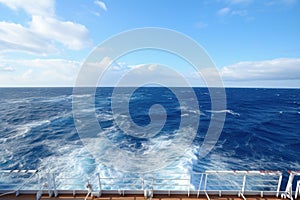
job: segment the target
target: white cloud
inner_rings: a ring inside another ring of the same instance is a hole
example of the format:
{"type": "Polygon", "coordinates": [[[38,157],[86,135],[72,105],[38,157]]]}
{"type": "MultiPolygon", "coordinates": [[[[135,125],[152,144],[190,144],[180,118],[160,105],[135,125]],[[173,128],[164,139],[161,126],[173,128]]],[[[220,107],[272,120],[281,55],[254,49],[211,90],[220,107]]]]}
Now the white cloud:
{"type": "Polygon", "coordinates": [[[101,1],[97,0],[95,0],[94,3],[95,4],[99,6],[99,7],[105,11],[107,11],[107,8],[105,3],[101,1]]]}
{"type": "Polygon", "coordinates": [[[245,17],[245,19],[250,20],[255,19],[249,15],[248,11],[249,5],[253,3],[253,0],[228,0],[224,2],[226,6],[225,6],[217,11],[217,15],[222,16],[220,17],[232,16],[236,16],[245,17]]]}
{"type": "MultiPolygon", "coordinates": [[[[141,64],[129,65],[125,63],[112,63],[111,67],[105,71],[105,74],[101,77],[101,81],[99,82],[99,86],[115,86],[119,84],[119,86],[123,86],[134,87],[138,86],[141,83],[145,84],[147,83],[151,85],[156,85],[160,83],[165,84],[171,87],[184,87],[188,85],[193,85],[197,86],[201,85],[205,85],[202,78],[198,73],[192,74],[186,71],[179,71],[173,68],[158,64],[141,64]],[[122,80],[122,82],[119,81],[122,80]]],[[[191,71],[194,72],[194,70],[191,71]]]]}
{"type": "Polygon", "coordinates": [[[107,68],[112,64],[113,60],[109,57],[104,57],[102,60],[98,61],[85,61],[85,62],[80,72],[80,76],[78,76],[77,85],[78,86],[84,87],[88,87],[92,86],[92,87],[96,85],[95,81],[99,79],[102,75],[101,72],[103,72],[105,73],[107,68]]]}
{"type": "Polygon", "coordinates": [[[220,72],[224,80],[235,81],[244,81],[267,80],[300,80],[300,58],[278,58],[278,59],[259,61],[253,61],[241,62],[228,66],[222,68],[220,72]]]}
{"type": "MultiPolygon", "coordinates": [[[[11,86],[74,86],[81,64],[80,62],[60,59],[35,59],[31,60],[2,60],[0,68],[0,87],[11,86]]],[[[224,86],[243,87],[300,87],[300,58],[281,58],[270,60],[241,62],[221,68],[219,72],[224,82],[224,86]]],[[[99,84],[101,86],[113,86],[117,84],[121,77],[130,72],[131,74],[126,81],[126,86],[134,86],[138,83],[146,79],[158,83],[163,80],[167,80],[170,86],[180,86],[177,75],[168,70],[157,65],[148,65],[142,64],[129,66],[123,63],[114,64],[110,58],[106,57],[100,62],[96,63],[88,69],[88,73],[84,76],[86,85],[92,85],[89,80],[94,79],[100,69],[108,66],[112,63],[111,67],[106,71],[99,84]]],[[[193,86],[205,86],[208,84],[213,87],[214,81],[217,71],[211,68],[201,70],[202,75],[205,75],[205,81],[197,71],[192,74],[185,74],[181,72],[179,74],[186,78],[186,81],[193,86]]]]}
{"type": "Polygon", "coordinates": [[[231,15],[247,16],[248,14],[247,10],[233,10],[231,13],[231,15]]]}
{"type": "Polygon", "coordinates": [[[0,52],[15,51],[27,52],[32,53],[45,55],[45,54],[57,52],[55,47],[51,42],[41,35],[35,32],[29,28],[23,27],[22,25],[13,23],[5,22],[0,22],[0,52]]]}
{"type": "Polygon", "coordinates": [[[32,60],[1,60],[6,66],[14,66],[14,70],[9,73],[1,72],[3,70],[0,70],[0,87],[11,86],[73,86],[79,70],[81,63],[77,61],[73,61],[60,59],[34,59],[32,60]]]}
{"type": "Polygon", "coordinates": [[[15,69],[13,67],[9,66],[0,66],[0,71],[9,72],[15,71],[15,69]]]}
{"type": "MultiPolygon", "coordinates": [[[[222,86],[222,83],[217,81],[216,77],[221,77],[226,87],[300,87],[300,58],[290,59],[292,58],[279,58],[279,59],[260,61],[254,61],[240,62],[217,70],[213,68],[203,68],[199,74],[199,71],[179,72],[179,74],[183,76],[190,85],[195,86],[203,86],[218,87],[222,86]]],[[[178,76],[163,68],[157,65],[142,64],[136,65],[127,65],[123,63],[117,63],[119,64],[114,64],[107,70],[106,70],[104,75],[101,79],[100,86],[115,86],[122,77],[130,72],[131,73],[129,77],[127,77],[125,86],[135,86],[139,83],[147,79],[158,83],[162,80],[168,80],[168,83],[172,86],[183,86],[178,81],[178,76]]]]}
{"type": "Polygon", "coordinates": [[[227,7],[225,7],[221,9],[217,12],[219,16],[234,16],[236,15],[241,16],[243,17],[248,16],[248,11],[244,9],[240,10],[238,9],[234,9],[227,7]]]}
{"type": "Polygon", "coordinates": [[[225,7],[223,8],[218,11],[218,15],[224,16],[229,14],[231,10],[230,9],[229,7],[225,7]]]}
{"type": "Polygon", "coordinates": [[[27,1],[21,0],[0,0],[0,3],[2,3],[9,7],[9,8],[13,10],[17,10],[22,9],[30,15],[50,16],[53,16],[55,13],[55,1],[53,0],[44,0],[40,1],[32,0],[25,0],[27,1]]]}
{"type": "Polygon", "coordinates": [[[0,0],[0,3],[2,3],[14,10],[22,9],[31,16],[31,21],[27,22],[26,26],[12,22],[0,21],[0,52],[18,51],[36,54],[45,55],[59,52],[57,44],[61,44],[65,47],[72,50],[78,50],[86,47],[90,45],[91,41],[88,36],[88,29],[83,25],[69,21],[64,21],[60,20],[55,17],[55,2],[51,0],[36,1],[32,0],[25,1],[19,0],[14,0],[8,1],[0,0]]]}
{"type": "MultiPolygon", "coordinates": [[[[138,64],[140,65],[127,66],[123,71],[118,69],[119,76],[115,76],[115,83],[114,85],[118,84],[118,86],[135,87],[148,84],[153,85],[164,85],[170,87],[175,87],[179,86],[184,87],[188,86],[188,83],[185,79],[183,75],[179,73],[175,70],[169,67],[157,64],[138,64]]],[[[102,85],[106,85],[104,81],[102,85]]],[[[110,84],[112,81],[110,78],[110,84]]]]}
{"type": "Polygon", "coordinates": [[[35,16],[32,16],[32,21],[30,25],[30,29],[35,33],[36,33],[45,38],[46,38],[51,41],[52,40],[59,42],[63,44],[68,48],[74,50],[78,50],[88,46],[90,43],[90,41],[88,37],[88,31],[86,27],[80,24],[78,24],[68,21],[60,21],[54,18],[38,16],[33,15],[35,16]]]}

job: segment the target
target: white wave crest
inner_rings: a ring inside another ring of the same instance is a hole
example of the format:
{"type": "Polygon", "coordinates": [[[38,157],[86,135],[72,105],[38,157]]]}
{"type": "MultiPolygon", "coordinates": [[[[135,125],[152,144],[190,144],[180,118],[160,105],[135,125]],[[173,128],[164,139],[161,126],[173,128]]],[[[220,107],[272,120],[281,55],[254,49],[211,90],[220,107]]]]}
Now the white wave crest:
{"type": "Polygon", "coordinates": [[[206,110],[206,112],[213,113],[226,113],[236,116],[240,116],[240,114],[236,112],[235,112],[232,110],[206,110]]]}

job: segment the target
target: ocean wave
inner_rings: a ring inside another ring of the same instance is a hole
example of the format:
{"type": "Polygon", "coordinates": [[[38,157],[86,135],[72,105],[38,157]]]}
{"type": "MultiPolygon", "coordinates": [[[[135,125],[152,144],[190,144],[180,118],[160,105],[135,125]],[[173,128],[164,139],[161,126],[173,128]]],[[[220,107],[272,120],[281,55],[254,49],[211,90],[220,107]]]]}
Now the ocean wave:
{"type": "Polygon", "coordinates": [[[196,115],[205,116],[207,115],[199,110],[195,110],[190,108],[192,107],[182,105],[182,107],[181,105],[178,109],[183,113],[185,113],[181,115],[185,117],[186,117],[190,115],[190,114],[192,115],[196,115]]]}
{"type": "Polygon", "coordinates": [[[206,112],[213,113],[226,113],[236,116],[240,116],[240,114],[236,112],[235,112],[232,110],[206,110],[206,112]]]}
{"type": "MultiPolygon", "coordinates": [[[[91,179],[98,173],[103,177],[118,177],[118,180],[107,180],[107,183],[114,184],[115,189],[121,189],[123,178],[139,178],[143,175],[137,172],[136,168],[147,168],[150,162],[162,162],[164,156],[159,156],[160,151],[168,150],[166,157],[172,160],[167,166],[163,165],[160,169],[144,174],[149,180],[152,175],[167,178],[185,178],[190,172],[202,172],[206,170],[222,170],[273,169],[277,167],[284,170],[299,168],[299,163],[296,156],[299,151],[298,117],[300,113],[299,100],[299,90],[287,90],[286,94],[280,94],[281,101],[273,101],[274,95],[279,92],[275,90],[241,90],[231,89],[227,90],[229,99],[228,104],[228,110],[211,110],[209,98],[202,102],[203,92],[197,92],[202,112],[190,108],[188,99],[183,105],[179,105],[168,98],[157,95],[137,94],[130,100],[139,102],[142,107],[146,100],[165,103],[163,105],[170,109],[171,125],[154,137],[143,139],[138,139],[122,132],[115,122],[110,105],[110,97],[100,94],[96,94],[96,115],[104,130],[95,137],[105,137],[115,148],[129,153],[137,158],[151,154],[158,155],[148,162],[141,161],[129,166],[127,157],[121,157],[118,153],[105,148],[93,155],[84,148],[83,142],[77,134],[73,120],[71,98],[77,97],[78,102],[84,102],[84,98],[91,97],[91,95],[72,96],[69,92],[56,92],[55,88],[51,94],[45,94],[44,90],[34,93],[35,97],[28,97],[34,89],[21,89],[26,91],[28,95],[24,96],[16,92],[11,96],[12,92],[2,98],[0,106],[0,131],[1,135],[0,164],[1,168],[12,169],[35,168],[57,174],[60,189],[72,189],[76,186],[80,189],[85,189],[85,185],[89,180],[93,185],[98,186],[97,180],[91,179]],[[173,137],[188,136],[197,131],[188,126],[198,119],[199,115],[209,116],[218,113],[227,113],[231,121],[225,124],[221,137],[212,151],[204,158],[199,158],[198,153],[204,138],[206,128],[209,124],[209,120],[203,120],[198,132],[200,139],[196,138],[192,144],[181,147],[179,142],[172,142],[173,137]],[[190,118],[185,128],[180,131],[176,130],[177,120],[180,115],[183,119],[190,118]],[[127,165],[127,171],[131,169],[133,173],[125,172],[112,164],[121,165],[127,165]],[[70,185],[65,184],[63,177],[77,178],[69,180],[70,185]],[[116,163],[105,162],[107,157],[115,159],[116,163]],[[241,115],[246,118],[231,118],[241,115]],[[180,154],[175,153],[181,150],[180,154]]],[[[147,119],[148,113],[143,109],[141,113],[133,107],[133,117],[143,120],[147,119]]],[[[192,187],[196,188],[200,177],[194,177],[191,181],[192,187]]],[[[127,120],[128,115],[116,116],[123,120],[127,120]]],[[[91,109],[82,110],[83,114],[95,111],[91,109]]],[[[94,151],[98,150],[96,145],[89,145],[94,151]]],[[[165,185],[169,184],[166,180],[165,185]]]]}
{"type": "Polygon", "coordinates": [[[85,98],[94,96],[94,94],[73,94],[69,96],[70,100],[72,98],[85,98]]]}

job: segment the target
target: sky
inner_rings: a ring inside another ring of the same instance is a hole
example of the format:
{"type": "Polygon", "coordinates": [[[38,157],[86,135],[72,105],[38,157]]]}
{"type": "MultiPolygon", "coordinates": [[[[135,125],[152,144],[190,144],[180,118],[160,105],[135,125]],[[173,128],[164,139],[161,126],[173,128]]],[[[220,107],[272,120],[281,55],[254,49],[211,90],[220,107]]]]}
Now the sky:
{"type": "MultiPolygon", "coordinates": [[[[111,37],[128,30],[147,27],[158,27],[173,30],[188,36],[202,46],[214,63],[223,81],[224,87],[267,87],[300,88],[300,2],[296,0],[192,0],[185,1],[181,0],[129,0],[76,0],[72,1],[64,0],[45,0],[41,1],[29,0],[0,0],[0,87],[45,87],[74,86],[81,67],[87,57],[101,43],[111,37]]],[[[148,50],[125,55],[114,61],[100,85],[113,84],[125,73],[133,69],[139,69],[143,76],[151,75],[145,68],[137,68],[141,66],[146,66],[153,71],[153,63],[168,65],[189,80],[192,86],[202,86],[195,76],[195,69],[186,62],[175,56],[165,52],[148,50]]]]}

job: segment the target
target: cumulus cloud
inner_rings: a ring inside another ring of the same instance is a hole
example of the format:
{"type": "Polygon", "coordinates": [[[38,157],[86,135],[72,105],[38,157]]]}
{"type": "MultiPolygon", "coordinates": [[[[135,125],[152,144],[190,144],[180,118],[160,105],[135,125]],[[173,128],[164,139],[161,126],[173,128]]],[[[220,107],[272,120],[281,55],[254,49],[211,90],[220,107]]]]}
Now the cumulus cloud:
{"type": "Polygon", "coordinates": [[[162,85],[170,87],[185,87],[189,86],[189,85],[184,76],[173,69],[169,67],[157,64],[139,64],[141,65],[128,66],[129,70],[122,74],[122,76],[118,78],[118,86],[135,87],[143,85],[162,85]]]}
{"type": "Polygon", "coordinates": [[[88,46],[90,44],[86,42],[89,41],[88,35],[88,31],[86,27],[80,24],[78,24],[68,21],[61,21],[54,18],[38,16],[32,16],[32,21],[30,27],[30,29],[34,32],[51,41],[52,40],[59,42],[63,44],[68,48],[74,50],[78,50],[88,46]]]}
{"type": "Polygon", "coordinates": [[[8,0],[10,1],[4,0],[0,0],[0,3],[4,4],[8,7],[13,10],[17,10],[22,9],[30,15],[50,16],[54,16],[55,12],[55,1],[53,0],[44,0],[40,1],[32,0],[25,0],[27,1],[21,0],[8,0]]]}
{"type": "Polygon", "coordinates": [[[194,70],[188,71],[180,71],[177,69],[158,64],[141,64],[129,65],[125,63],[115,63],[113,62],[109,69],[105,71],[105,74],[101,77],[101,81],[99,82],[99,86],[122,86],[135,87],[143,83],[146,85],[156,86],[160,84],[160,83],[165,84],[171,87],[180,87],[205,85],[201,76],[199,73],[190,73],[195,71],[194,70]]]}
{"type": "Polygon", "coordinates": [[[300,79],[300,58],[278,58],[278,59],[259,61],[253,61],[241,62],[231,65],[223,67],[220,72],[224,80],[235,81],[244,81],[267,80],[293,80],[300,79]]]}
{"type": "Polygon", "coordinates": [[[109,57],[105,56],[102,60],[98,61],[91,60],[85,62],[80,71],[80,75],[78,77],[77,82],[77,86],[84,87],[94,87],[97,83],[98,79],[104,75],[101,73],[105,73],[106,69],[112,64],[113,60],[109,57]]]}
{"type": "Polygon", "coordinates": [[[52,43],[47,40],[45,40],[46,38],[30,29],[30,28],[23,27],[22,25],[13,23],[5,22],[0,22],[0,52],[15,51],[28,52],[38,54],[45,54],[57,52],[55,47],[52,43]]]}
{"type": "MultiPolygon", "coordinates": [[[[300,58],[278,58],[278,59],[258,61],[245,61],[226,66],[218,70],[214,68],[205,68],[200,71],[194,72],[179,72],[180,76],[184,77],[189,84],[196,87],[201,86],[218,87],[222,87],[224,82],[224,87],[300,87],[300,58]],[[220,76],[220,80],[215,78],[220,76]]],[[[137,83],[144,81],[146,77],[154,82],[159,82],[162,80],[168,80],[169,86],[182,86],[182,83],[178,82],[178,77],[175,73],[170,73],[173,69],[168,70],[158,65],[143,64],[137,65],[127,65],[123,63],[118,63],[116,67],[111,67],[104,76],[102,80],[101,86],[115,86],[122,77],[127,75],[130,71],[130,76],[126,80],[126,86],[136,86],[137,83]]]]}
{"type": "Polygon", "coordinates": [[[69,21],[63,21],[56,18],[55,13],[55,2],[52,0],[37,1],[31,0],[26,1],[18,0],[14,0],[8,1],[0,0],[0,2],[7,6],[13,10],[17,10],[22,9],[31,16],[31,21],[27,22],[25,26],[21,24],[10,22],[0,21],[0,53],[11,51],[19,51],[36,54],[46,55],[58,52],[57,44],[61,44],[67,48],[73,50],[78,50],[86,47],[90,45],[91,41],[88,36],[88,29],[83,25],[69,21]]]}
{"type": "Polygon", "coordinates": [[[16,66],[16,68],[10,68],[14,70],[8,73],[1,72],[1,66],[0,69],[0,84],[2,87],[9,86],[73,86],[79,70],[80,66],[80,62],[61,59],[34,59],[32,60],[4,60],[1,62],[5,63],[5,66],[16,66]]]}
{"type": "MultiPolygon", "coordinates": [[[[244,87],[300,87],[300,58],[282,58],[270,60],[258,61],[251,61],[241,62],[223,67],[218,71],[212,68],[205,69],[201,70],[201,75],[198,71],[191,74],[185,74],[181,72],[176,73],[173,69],[167,69],[158,65],[149,64],[131,65],[124,63],[114,63],[109,57],[105,57],[102,61],[88,65],[88,69],[82,77],[86,86],[90,86],[96,84],[90,80],[96,80],[100,77],[96,77],[99,71],[110,66],[105,72],[101,78],[101,81],[97,84],[100,86],[116,86],[121,79],[124,79],[122,86],[135,86],[139,83],[148,80],[149,83],[158,83],[167,80],[169,86],[182,86],[183,82],[178,81],[181,76],[192,86],[220,86],[220,84],[215,85],[215,77],[220,75],[224,82],[225,86],[244,87]],[[203,80],[202,74],[205,78],[203,80]]],[[[74,86],[78,74],[80,69],[81,63],[77,61],[66,60],[62,59],[34,59],[32,60],[2,60],[0,67],[0,84],[2,87],[9,86],[74,86]]]]}
{"type": "Polygon", "coordinates": [[[94,3],[95,4],[105,11],[107,11],[107,8],[105,3],[101,1],[97,0],[95,0],[94,3]]]}

